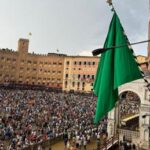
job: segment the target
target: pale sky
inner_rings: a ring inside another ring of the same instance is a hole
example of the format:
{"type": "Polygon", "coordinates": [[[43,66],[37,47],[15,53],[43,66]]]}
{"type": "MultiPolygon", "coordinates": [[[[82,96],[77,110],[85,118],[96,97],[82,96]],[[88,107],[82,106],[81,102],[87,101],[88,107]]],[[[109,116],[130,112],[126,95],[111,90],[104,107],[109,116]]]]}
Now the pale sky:
{"type": "MultiPolygon", "coordinates": [[[[29,51],[34,53],[45,54],[55,52],[58,48],[60,53],[63,53],[69,55],[91,55],[92,50],[103,46],[107,33],[112,14],[108,5],[105,0],[0,0],[0,48],[7,48],[15,50],[17,49],[17,43],[19,38],[29,38],[28,33],[31,32],[29,51]]],[[[148,0],[113,0],[115,8],[120,18],[122,24],[124,28],[131,43],[147,39],[148,21],[148,11],[149,7],[148,0]]],[[[147,44],[144,44],[133,47],[136,54],[147,55],[147,44]]]]}

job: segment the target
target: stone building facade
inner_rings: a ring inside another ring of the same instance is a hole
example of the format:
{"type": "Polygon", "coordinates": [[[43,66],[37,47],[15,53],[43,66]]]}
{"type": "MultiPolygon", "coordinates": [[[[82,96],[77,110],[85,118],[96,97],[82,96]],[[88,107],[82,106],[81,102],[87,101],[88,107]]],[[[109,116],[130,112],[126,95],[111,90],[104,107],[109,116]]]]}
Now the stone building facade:
{"type": "Polygon", "coordinates": [[[95,57],[79,56],[68,56],[65,58],[64,67],[64,71],[63,90],[65,91],[69,91],[71,90],[81,92],[85,92],[83,91],[90,92],[93,88],[93,84],[96,74],[98,64],[99,60],[99,57],[95,57]]]}
{"type": "MultiPolygon", "coordinates": [[[[8,49],[0,49],[0,84],[7,84],[12,83],[16,84],[39,85],[45,86],[48,87],[61,89],[64,91],[69,91],[71,90],[81,92],[90,92],[93,88],[93,83],[95,78],[99,60],[99,57],[81,56],[68,56],[63,54],[53,53],[49,53],[46,55],[41,55],[32,53],[32,54],[28,52],[29,44],[29,40],[27,39],[19,39],[18,43],[18,47],[17,51],[13,51],[8,49]]],[[[146,62],[146,57],[144,56],[139,55],[138,58],[138,62],[144,64],[142,63],[146,62]]]]}
{"type": "MultiPolygon", "coordinates": [[[[108,114],[108,127],[107,125],[108,136],[109,138],[115,135],[119,136],[118,137],[117,139],[120,141],[123,141],[123,137],[127,138],[129,140],[133,143],[140,149],[142,149],[149,150],[150,146],[150,136],[149,131],[150,115],[150,93],[148,89],[146,88],[146,84],[143,79],[139,79],[129,83],[127,83],[119,87],[119,95],[127,91],[131,91],[137,95],[140,99],[140,104],[139,111],[138,115],[139,115],[138,129],[136,131],[125,129],[120,128],[119,125],[121,121],[121,120],[118,114],[120,113],[119,108],[119,104],[117,103],[115,108],[111,111],[108,114]],[[147,117],[143,118],[144,114],[147,117]]],[[[150,80],[148,76],[147,79],[150,83],[150,80]]]]}
{"type": "Polygon", "coordinates": [[[0,52],[0,84],[12,83],[19,84],[40,85],[44,85],[49,87],[62,88],[63,78],[64,58],[65,60],[66,55],[60,54],[50,53],[46,55],[40,55],[28,53],[29,41],[30,40],[24,39],[20,39],[18,42],[18,50],[14,51],[6,49],[1,49],[0,52]]]}

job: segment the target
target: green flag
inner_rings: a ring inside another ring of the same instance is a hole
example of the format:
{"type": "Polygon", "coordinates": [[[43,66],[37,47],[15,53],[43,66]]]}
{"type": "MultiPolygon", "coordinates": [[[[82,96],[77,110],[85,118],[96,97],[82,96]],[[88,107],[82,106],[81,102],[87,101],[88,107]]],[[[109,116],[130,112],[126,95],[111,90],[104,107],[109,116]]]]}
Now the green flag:
{"type": "MultiPolygon", "coordinates": [[[[116,48],[105,51],[102,55],[98,66],[97,73],[94,85],[94,92],[95,94],[98,98],[97,102],[95,118],[94,119],[94,123],[98,123],[107,113],[115,107],[115,104],[118,99],[118,87],[123,84],[134,80],[142,78],[140,71],[132,53],[131,49],[127,46],[124,47],[118,48],[116,48]]],[[[114,13],[109,29],[109,30],[104,46],[104,48],[106,48],[114,46],[124,45],[128,43],[129,43],[119,19],[116,13],[114,13]]]]}

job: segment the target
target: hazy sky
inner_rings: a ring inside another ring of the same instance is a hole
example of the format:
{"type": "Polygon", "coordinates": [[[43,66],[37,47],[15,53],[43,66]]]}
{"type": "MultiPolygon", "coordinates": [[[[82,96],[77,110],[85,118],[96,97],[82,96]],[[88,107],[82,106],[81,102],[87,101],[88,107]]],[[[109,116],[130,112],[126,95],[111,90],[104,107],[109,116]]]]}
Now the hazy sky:
{"type": "MultiPolygon", "coordinates": [[[[28,33],[31,32],[30,42],[29,51],[37,53],[44,54],[51,52],[55,52],[58,48],[60,53],[64,53],[70,55],[89,55],[93,49],[103,46],[106,36],[108,28],[112,15],[109,7],[105,0],[0,0],[0,48],[7,48],[15,50],[17,49],[17,43],[19,38],[29,38],[28,33]]],[[[113,0],[114,5],[126,32],[130,42],[134,42],[147,39],[148,11],[148,0],[113,0]]],[[[138,54],[147,55],[147,44],[144,44],[133,47],[137,55],[138,54]]]]}

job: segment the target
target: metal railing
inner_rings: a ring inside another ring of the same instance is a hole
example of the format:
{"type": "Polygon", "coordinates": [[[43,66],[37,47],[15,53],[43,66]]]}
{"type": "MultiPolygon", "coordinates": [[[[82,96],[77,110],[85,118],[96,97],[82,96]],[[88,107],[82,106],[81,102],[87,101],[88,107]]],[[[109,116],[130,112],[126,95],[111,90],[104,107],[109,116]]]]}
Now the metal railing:
{"type": "Polygon", "coordinates": [[[99,142],[101,143],[97,144],[97,148],[92,150],[107,150],[113,146],[114,145],[118,143],[118,135],[117,135],[113,137],[112,137],[107,140],[103,139],[105,140],[101,139],[99,142]]]}
{"type": "Polygon", "coordinates": [[[124,129],[118,129],[119,135],[122,135],[120,134],[124,135],[126,140],[132,141],[133,138],[138,138],[140,135],[141,134],[137,131],[128,130],[124,129]]]}

